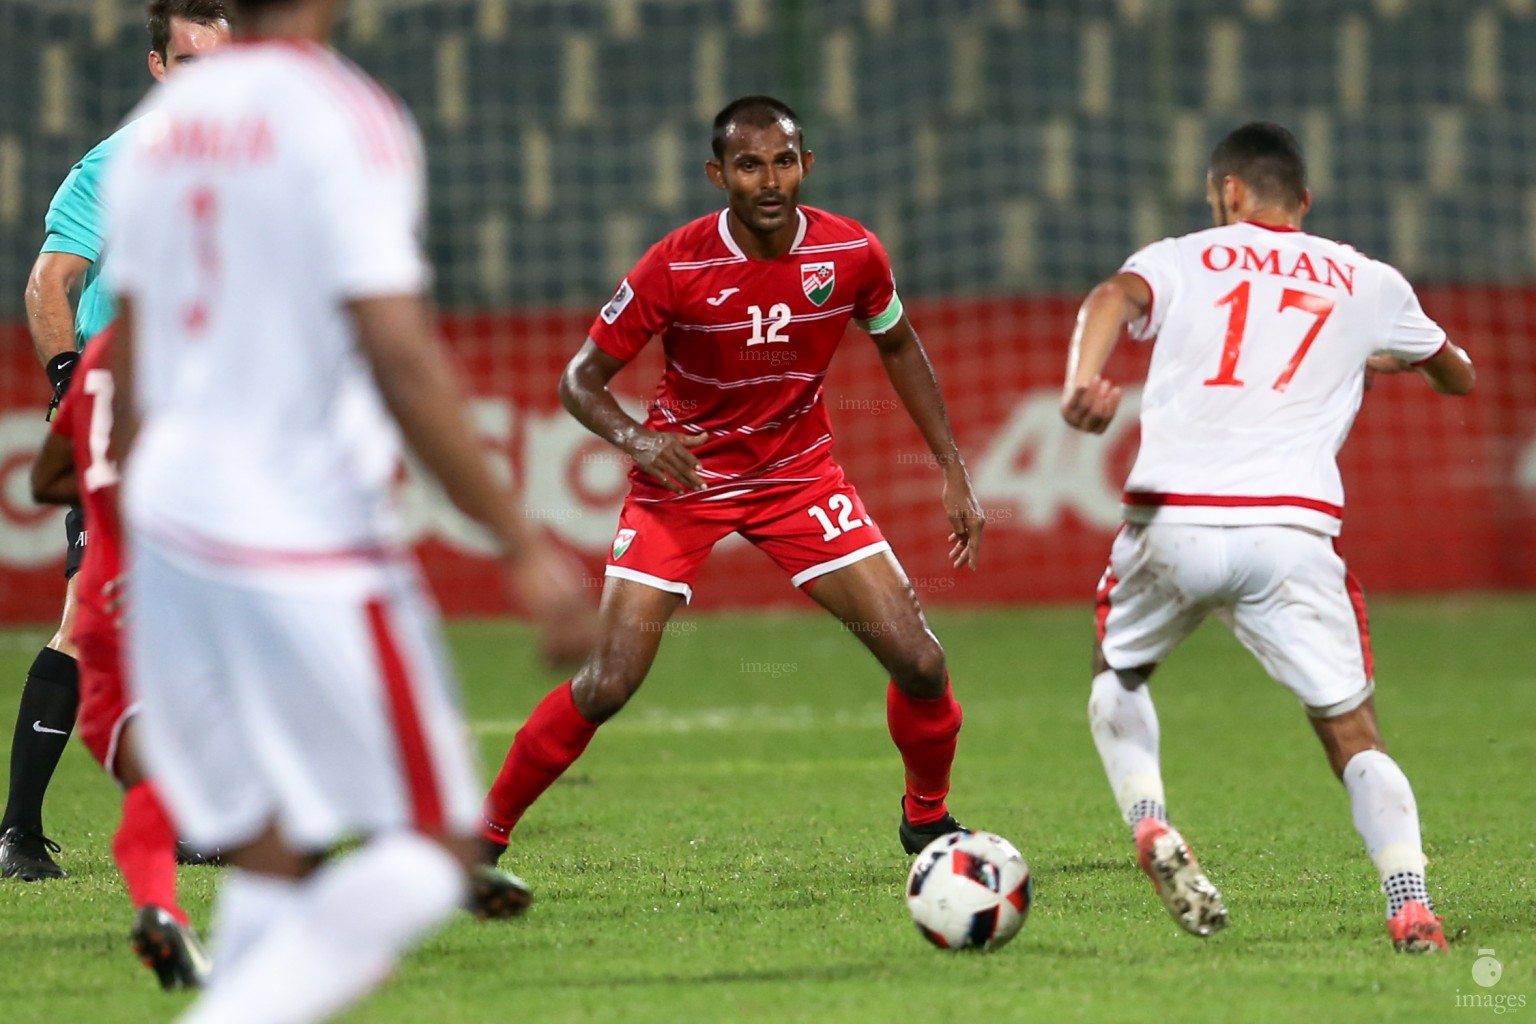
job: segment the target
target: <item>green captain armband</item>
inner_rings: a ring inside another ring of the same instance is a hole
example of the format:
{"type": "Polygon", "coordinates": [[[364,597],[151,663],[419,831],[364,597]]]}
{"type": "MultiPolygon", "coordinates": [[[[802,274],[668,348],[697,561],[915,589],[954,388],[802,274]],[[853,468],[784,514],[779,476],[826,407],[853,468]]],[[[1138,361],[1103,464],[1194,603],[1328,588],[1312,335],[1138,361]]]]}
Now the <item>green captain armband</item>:
{"type": "Polygon", "coordinates": [[[902,317],[904,310],[899,295],[893,292],[892,298],[884,311],[868,320],[855,320],[856,324],[862,329],[871,334],[879,334],[890,330],[902,317]]]}

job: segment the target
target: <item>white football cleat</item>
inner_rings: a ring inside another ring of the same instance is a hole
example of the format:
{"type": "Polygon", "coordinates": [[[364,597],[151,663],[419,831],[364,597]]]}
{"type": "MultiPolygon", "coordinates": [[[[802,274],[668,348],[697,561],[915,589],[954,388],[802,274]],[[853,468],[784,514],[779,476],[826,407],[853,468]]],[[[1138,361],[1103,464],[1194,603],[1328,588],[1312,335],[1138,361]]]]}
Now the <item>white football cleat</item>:
{"type": "Polygon", "coordinates": [[[1226,926],[1227,912],[1220,893],[1205,875],[1181,835],[1166,822],[1148,816],[1137,823],[1135,837],[1139,865],[1152,881],[1155,891],[1173,918],[1188,932],[1199,937],[1208,937],[1226,926]]]}

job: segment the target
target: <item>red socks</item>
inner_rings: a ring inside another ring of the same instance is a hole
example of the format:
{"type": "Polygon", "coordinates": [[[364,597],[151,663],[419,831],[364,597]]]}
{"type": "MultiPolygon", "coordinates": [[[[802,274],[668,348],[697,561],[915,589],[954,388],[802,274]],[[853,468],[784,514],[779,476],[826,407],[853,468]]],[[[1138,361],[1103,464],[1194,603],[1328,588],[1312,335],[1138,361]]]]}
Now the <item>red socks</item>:
{"type": "Polygon", "coordinates": [[[572,697],[571,683],[567,681],[544,698],[518,732],[484,804],[482,836],[494,842],[505,843],[510,832],[537,798],[580,757],[599,726],[587,720],[577,710],[572,697]]]}
{"type": "Polygon", "coordinates": [[[949,790],[950,773],[962,720],[962,711],[946,679],[945,691],[941,697],[929,699],[914,698],[902,693],[893,682],[887,688],[887,712],[889,732],[902,757],[905,768],[906,790],[903,806],[907,820],[914,825],[928,824],[943,818],[947,812],[945,801],[949,790]]]}
{"type": "Polygon", "coordinates": [[[114,859],[127,887],[133,907],[159,906],[185,925],[188,917],[176,901],[176,833],[152,783],[142,782],[129,788],[124,795],[122,820],[114,837],[112,846],[114,859]]]}
{"type": "MultiPolygon", "coordinates": [[[[598,727],[576,711],[569,681],[546,696],[519,731],[484,804],[483,837],[502,844],[525,812],[583,753],[598,727]]],[[[890,734],[902,756],[906,774],[904,809],[908,821],[917,826],[942,819],[947,812],[945,803],[962,713],[947,683],[943,696],[929,700],[907,697],[893,683],[888,686],[887,711],[890,734]]]]}

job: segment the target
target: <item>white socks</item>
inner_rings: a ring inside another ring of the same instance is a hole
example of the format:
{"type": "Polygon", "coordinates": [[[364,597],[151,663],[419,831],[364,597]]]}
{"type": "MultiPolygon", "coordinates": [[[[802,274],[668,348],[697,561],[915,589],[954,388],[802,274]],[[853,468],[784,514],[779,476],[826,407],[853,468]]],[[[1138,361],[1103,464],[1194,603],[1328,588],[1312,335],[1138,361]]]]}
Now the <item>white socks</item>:
{"type": "Polygon", "coordinates": [[[1354,823],[1381,878],[1383,891],[1388,895],[1387,917],[1392,917],[1408,900],[1417,900],[1432,909],[1424,879],[1425,860],[1422,850],[1420,827],[1416,803],[1410,783],[1395,761],[1382,751],[1368,750],[1357,754],[1346,764],[1342,780],[1351,800],[1354,823]]]}
{"type": "Polygon", "coordinates": [[[287,912],[298,901],[303,883],[292,879],[231,868],[226,871],[218,890],[211,931],[212,943],[211,951],[216,977],[234,966],[266,931],[272,922],[287,912]]]}
{"type": "Polygon", "coordinates": [[[1094,739],[1122,815],[1133,828],[1140,818],[1150,816],[1166,820],[1165,799],[1159,764],[1159,726],[1145,677],[1137,673],[1108,670],[1094,677],[1089,702],[1089,719],[1094,739]],[[1135,687],[1128,690],[1121,680],[1135,687]]]}
{"type": "MultiPolygon", "coordinates": [[[[1351,799],[1354,823],[1380,876],[1389,918],[1411,899],[1433,909],[1424,879],[1425,866],[1417,807],[1410,783],[1396,763],[1386,753],[1371,749],[1355,755],[1344,768],[1343,783],[1351,799]]],[[[1145,678],[1138,673],[1109,670],[1094,677],[1089,704],[1089,719],[1096,745],[1122,814],[1133,829],[1140,818],[1155,817],[1167,821],[1164,792],[1159,765],[1159,726],[1145,678]]]]}
{"type": "MultiPolygon", "coordinates": [[[[401,832],[375,838],[357,851],[330,864],[277,900],[289,905],[273,909],[261,931],[231,936],[233,961],[216,963],[212,984],[181,1019],[184,1024],[305,1024],[324,1020],[361,998],[383,981],[398,957],[458,909],[467,891],[463,867],[440,845],[415,833],[401,832]]],[[[253,928],[259,916],[248,907],[262,895],[249,875],[236,879],[236,904],[228,910],[244,928],[253,928]]],[[[227,956],[224,936],[216,936],[218,954],[227,956]]]]}

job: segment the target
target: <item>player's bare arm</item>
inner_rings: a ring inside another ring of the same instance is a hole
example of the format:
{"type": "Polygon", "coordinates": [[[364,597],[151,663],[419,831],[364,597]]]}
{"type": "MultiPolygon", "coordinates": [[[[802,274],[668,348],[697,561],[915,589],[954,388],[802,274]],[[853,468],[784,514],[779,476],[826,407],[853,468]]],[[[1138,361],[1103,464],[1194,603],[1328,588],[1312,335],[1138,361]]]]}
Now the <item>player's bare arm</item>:
{"type": "Polygon", "coordinates": [[[944,473],[943,503],[952,528],[950,557],[955,568],[966,567],[975,570],[979,562],[981,540],[985,518],[975,494],[951,426],[937,377],[920,339],[905,314],[889,330],[872,336],[893,387],[944,473]]]}
{"type": "Polygon", "coordinates": [[[589,338],[564,369],[559,386],[561,401],[566,410],[590,431],[630,456],[642,470],[669,490],[678,493],[703,490],[705,485],[697,474],[698,460],[689,449],[704,443],[709,435],[652,431],[623,411],[608,388],[609,382],[627,363],[604,351],[589,338]]]}
{"type": "Polygon", "coordinates": [[[577,573],[522,521],[517,497],[494,480],[462,411],[465,399],[447,359],[437,344],[427,303],[421,297],[404,295],[357,300],[348,305],[358,329],[359,347],[370,364],[384,402],[400,426],[404,439],[442,486],[455,507],[491,531],[509,562],[509,575],[524,603],[539,619],[547,659],[560,665],[585,657],[593,637],[592,616],[577,588],[577,573]]]}
{"type": "Polygon", "coordinates": [[[75,469],[72,447],[67,438],[49,432],[33,464],[30,477],[33,500],[39,504],[58,505],[78,505],[81,499],[75,469]]]}
{"type": "Polygon", "coordinates": [[[1089,433],[1102,433],[1114,419],[1121,397],[1121,389],[1103,377],[1102,372],[1125,326],[1146,315],[1152,300],[1150,289],[1142,278],[1134,274],[1119,273],[1096,286],[1080,307],[1070,344],[1061,415],[1070,426],[1089,433]]]}
{"type": "Polygon", "coordinates": [[[1453,396],[1468,396],[1475,387],[1476,373],[1470,358],[1462,348],[1448,341],[1434,356],[1416,365],[1391,354],[1372,355],[1367,362],[1368,372],[1375,374],[1393,374],[1418,371],[1437,393],[1453,396]]]}

